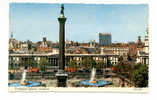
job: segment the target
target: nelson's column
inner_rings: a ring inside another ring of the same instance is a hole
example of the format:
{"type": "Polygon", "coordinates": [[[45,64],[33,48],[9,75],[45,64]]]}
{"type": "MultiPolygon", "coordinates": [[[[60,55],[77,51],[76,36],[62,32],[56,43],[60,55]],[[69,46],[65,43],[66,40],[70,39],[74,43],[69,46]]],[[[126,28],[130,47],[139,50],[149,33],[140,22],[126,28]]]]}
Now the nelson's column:
{"type": "Polygon", "coordinates": [[[60,87],[66,87],[67,77],[68,75],[64,72],[65,62],[65,25],[66,17],[64,15],[64,6],[62,3],[61,8],[60,15],[58,19],[59,23],[59,69],[57,75],[56,73],[57,81],[57,86],[60,87]]]}

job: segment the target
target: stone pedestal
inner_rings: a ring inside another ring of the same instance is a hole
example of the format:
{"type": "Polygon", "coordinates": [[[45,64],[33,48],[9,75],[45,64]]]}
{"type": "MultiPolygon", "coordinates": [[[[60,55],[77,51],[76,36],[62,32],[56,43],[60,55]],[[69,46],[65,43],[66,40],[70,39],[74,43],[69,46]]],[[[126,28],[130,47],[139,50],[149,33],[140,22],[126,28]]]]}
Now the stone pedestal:
{"type": "Polygon", "coordinates": [[[60,72],[56,74],[57,82],[57,87],[66,87],[67,85],[67,80],[68,74],[67,74],[64,72],[60,72]]]}

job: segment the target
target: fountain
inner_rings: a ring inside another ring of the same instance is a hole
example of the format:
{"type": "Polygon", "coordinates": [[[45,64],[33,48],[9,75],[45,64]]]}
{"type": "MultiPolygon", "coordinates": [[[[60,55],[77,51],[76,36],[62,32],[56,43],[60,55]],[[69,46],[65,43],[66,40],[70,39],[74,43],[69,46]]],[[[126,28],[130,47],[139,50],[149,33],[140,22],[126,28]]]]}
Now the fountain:
{"type": "Polygon", "coordinates": [[[22,85],[26,85],[27,84],[26,80],[26,76],[27,70],[24,70],[23,75],[22,73],[22,78],[20,84],[22,85]]]}
{"type": "Polygon", "coordinates": [[[95,79],[95,75],[96,71],[95,68],[93,68],[91,74],[90,83],[96,83],[95,79]]]}
{"type": "Polygon", "coordinates": [[[24,71],[22,74],[22,78],[20,82],[18,83],[19,82],[13,83],[8,84],[9,87],[21,87],[19,86],[30,87],[41,86],[43,84],[41,82],[37,82],[29,81],[26,80],[27,70],[25,68],[24,71]]]}
{"type": "Polygon", "coordinates": [[[96,69],[94,68],[92,68],[90,80],[88,80],[82,81],[77,84],[80,86],[85,86],[94,87],[98,87],[108,85],[112,83],[108,81],[96,80],[95,77],[96,73],[96,69]]]}

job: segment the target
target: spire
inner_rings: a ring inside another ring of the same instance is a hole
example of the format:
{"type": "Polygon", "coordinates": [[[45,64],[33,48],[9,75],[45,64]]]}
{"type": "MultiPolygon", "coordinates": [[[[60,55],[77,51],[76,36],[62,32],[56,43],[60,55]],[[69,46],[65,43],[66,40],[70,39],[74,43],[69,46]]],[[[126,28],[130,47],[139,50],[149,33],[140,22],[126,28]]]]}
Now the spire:
{"type": "Polygon", "coordinates": [[[149,28],[148,24],[147,23],[146,29],[146,33],[145,38],[147,36],[148,38],[149,28]]]}
{"type": "Polygon", "coordinates": [[[149,35],[148,27],[149,26],[147,26],[145,38],[144,45],[144,51],[145,53],[149,53],[149,37],[148,33],[149,35]]]}
{"type": "Polygon", "coordinates": [[[149,35],[149,30],[148,25],[146,29],[145,41],[148,41],[148,36],[149,38],[148,33],[149,35]]]}
{"type": "Polygon", "coordinates": [[[138,36],[138,40],[141,41],[141,36],[138,36]]]}
{"type": "Polygon", "coordinates": [[[148,37],[149,30],[149,27],[147,26],[146,33],[148,37]]]}
{"type": "Polygon", "coordinates": [[[141,36],[138,36],[137,44],[140,45],[142,45],[141,36]]]}

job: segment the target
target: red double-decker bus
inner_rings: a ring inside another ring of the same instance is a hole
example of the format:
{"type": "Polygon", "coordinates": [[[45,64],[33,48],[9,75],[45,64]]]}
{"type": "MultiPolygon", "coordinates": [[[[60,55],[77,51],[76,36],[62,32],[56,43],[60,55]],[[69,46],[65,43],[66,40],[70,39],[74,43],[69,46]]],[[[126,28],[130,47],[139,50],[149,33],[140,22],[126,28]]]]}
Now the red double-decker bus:
{"type": "Polygon", "coordinates": [[[30,67],[29,70],[29,72],[39,72],[39,68],[35,67],[30,67]]]}

